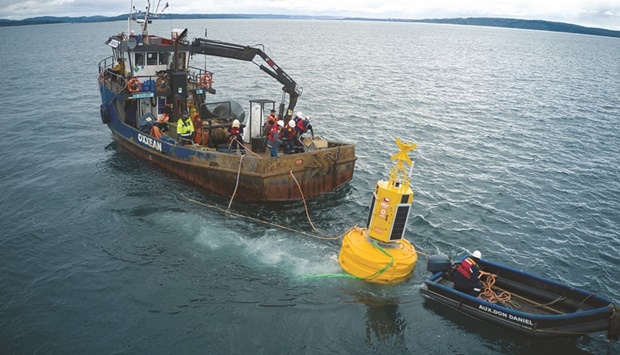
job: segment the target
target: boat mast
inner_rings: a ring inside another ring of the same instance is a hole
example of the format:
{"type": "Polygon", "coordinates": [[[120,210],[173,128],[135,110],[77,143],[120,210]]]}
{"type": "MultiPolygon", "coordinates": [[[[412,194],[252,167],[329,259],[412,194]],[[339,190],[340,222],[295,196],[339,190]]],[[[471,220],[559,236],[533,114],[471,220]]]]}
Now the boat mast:
{"type": "MultiPolygon", "coordinates": [[[[144,17],[144,22],[142,27],[142,31],[143,39],[148,38],[148,26],[150,11],[151,3],[150,5],[150,0],[147,1],[147,6],[146,11],[144,17]]],[[[148,39],[147,41],[144,43],[148,43],[148,39]]]]}
{"type": "Polygon", "coordinates": [[[129,15],[128,20],[128,29],[127,36],[129,37],[131,33],[132,29],[132,25],[133,9],[134,5],[133,4],[133,0],[131,0],[130,7],[129,15]]]}

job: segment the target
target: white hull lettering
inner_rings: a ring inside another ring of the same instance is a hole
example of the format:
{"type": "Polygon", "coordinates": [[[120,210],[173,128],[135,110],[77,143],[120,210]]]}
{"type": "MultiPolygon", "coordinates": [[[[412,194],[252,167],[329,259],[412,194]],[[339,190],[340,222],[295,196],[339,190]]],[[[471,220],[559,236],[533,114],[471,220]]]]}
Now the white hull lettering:
{"type": "Polygon", "coordinates": [[[532,321],[532,320],[526,318],[520,317],[497,310],[493,308],[482,305],[479,305],[479,309],[488,313],[502,317],[517,322],[532,326],[534,325],[532,321]]]}
{"type": "Polygon", "coordinates": [[[162,147],[161,142],[158,141],[150,137],[143,135],[139,133],[138,136],[138,141],[143,144],[151,148],[159,151],[160,152],[162,151],[162,147]]]}
{"type": "Polygon", "coordinates": [[[529,319],[516,316],[512,315],[509,315],[509,319],[528,325],[533,326],[533,322],[529,319]]]}

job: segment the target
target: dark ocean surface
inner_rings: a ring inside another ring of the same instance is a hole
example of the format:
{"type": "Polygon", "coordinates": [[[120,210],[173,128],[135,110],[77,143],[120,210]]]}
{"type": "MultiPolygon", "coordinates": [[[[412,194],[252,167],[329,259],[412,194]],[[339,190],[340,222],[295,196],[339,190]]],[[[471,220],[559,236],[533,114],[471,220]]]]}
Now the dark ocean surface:
{"type": "MultiPolygon", "coordinates": [[[[182,354],[225,353],[454,354],[620,353],[620,346],[599,333],[574,339],[532,340],[479,322],[422,300],[419,290],[426,275],[426,258],[421,254],[411,281],[384,287],[341,277],[307,277],[341,272],[337,259],[341,242],[317,239],[234,216],[192,202],[185,197],[226,208],[230,200],[207,192],[123,151],[100,120],[97,63],[112,52],[104,43],[109,36],[127,29],[127,23],[41,25],[0,29],[2,76],[0,110],[4,129],[0,143],[0,215],[3,227],[0,239],[0,354],[182,354]]],[[[468,251],[480,249],[484,257],[620,301],[620,39],[511,29],[404,23],[294,20],[163,20],[152,25],[152,33],[166,35],[174,28],[190,28],[190,38],[204,36],[245,44],[264,44],[267,53],[305,89],[297,108],[313,118],[314,132],[327,138],[356,143],[358,159],[353,181],[336,191],[307,202],[315,227],[335,237],[356,224],[364,225],[375,181],[387,178],[398,138],[419,143],[411,155],[415,163],[412,185],[415,195],[406,236],[424,254],[444,253],[455,259],[468,251]]],[[[248,99],[264,98],[280,101],[281,86],[248,62],[208,61],[220,99],[231,98],[249,107],[248,99]]],[[[302,203],[248,204],[232,202],[233,212],[311,232],[302,203]]]]}

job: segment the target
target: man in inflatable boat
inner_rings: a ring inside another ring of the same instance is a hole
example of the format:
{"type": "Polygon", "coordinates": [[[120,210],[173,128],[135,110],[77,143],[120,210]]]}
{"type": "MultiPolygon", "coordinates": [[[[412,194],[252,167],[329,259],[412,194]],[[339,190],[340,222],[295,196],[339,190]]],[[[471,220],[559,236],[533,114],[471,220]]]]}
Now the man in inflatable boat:
{"type": "Polygon", "coordinates": [[[456,267],[452,274],[453,275],[452,280],[454,283],[454,288],[460,291],[471,295],[477,297],[481,291],[482,287],[482,283],[479,279],[480,271],[479,267],[477,263],[481,257],[481,252],[477,250],[472,253],[471,257],[463,259],[456,267]]]}

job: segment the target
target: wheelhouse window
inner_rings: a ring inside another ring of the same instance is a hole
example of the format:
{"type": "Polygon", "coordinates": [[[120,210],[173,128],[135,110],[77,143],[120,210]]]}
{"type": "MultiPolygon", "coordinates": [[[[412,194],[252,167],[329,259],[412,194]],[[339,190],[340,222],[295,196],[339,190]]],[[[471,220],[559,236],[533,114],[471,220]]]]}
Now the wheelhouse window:
{"type": "Polygon", "coordinates": [[[147,55],[147,65],[157,65],[158,60],[158,53],[156,52],[148,52],[147,55]]]}
{"type": "Polygon", "coordinates": [[[159,52],[159,64],[162,65],[167,65],[169,62],[169,54],[166,52],[159,52]]]}
{"type": "Polygon", "coordinates": [[[145,53],[135,53],[135,65],[138,66],[143,66],[145,65],[144,54],[145,53]]]}

